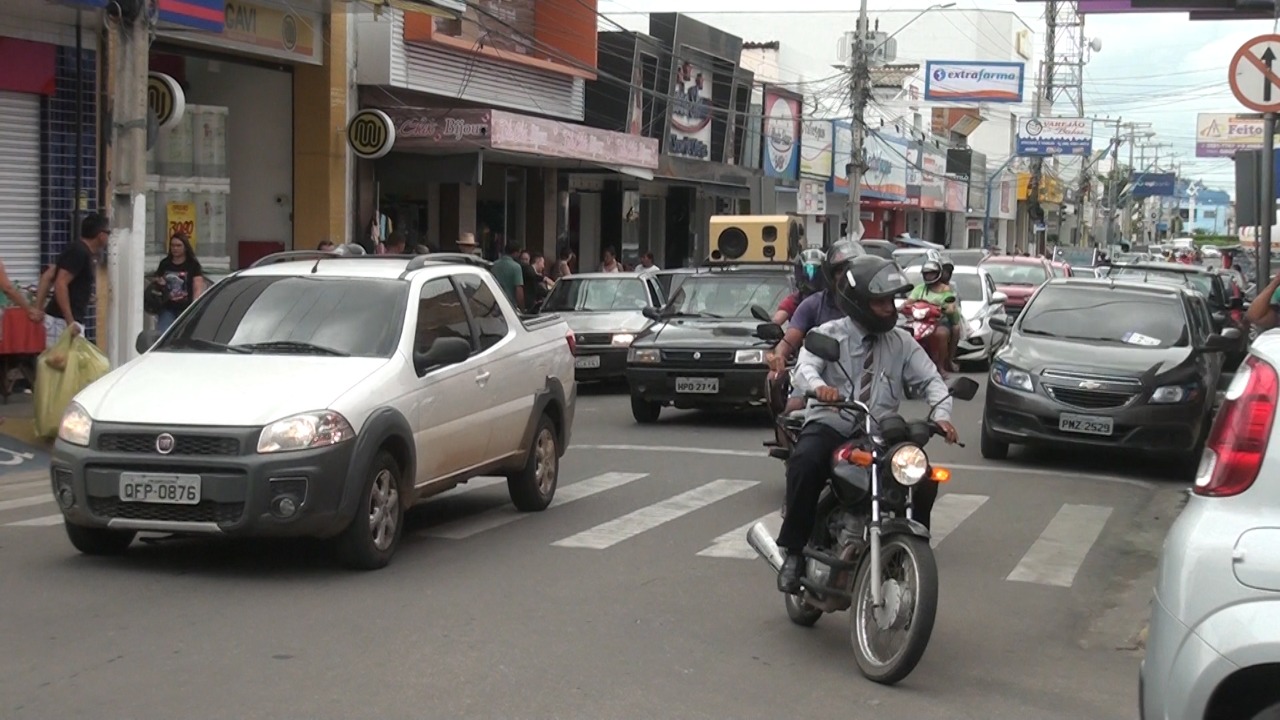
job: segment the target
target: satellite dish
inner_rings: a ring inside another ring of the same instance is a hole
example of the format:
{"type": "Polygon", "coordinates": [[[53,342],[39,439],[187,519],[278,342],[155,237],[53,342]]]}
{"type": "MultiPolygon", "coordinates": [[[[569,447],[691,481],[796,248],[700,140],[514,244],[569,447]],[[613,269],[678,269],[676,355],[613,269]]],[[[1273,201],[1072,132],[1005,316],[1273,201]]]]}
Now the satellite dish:
{"type": "Polygon", "coordinates": [[[1089,43],[1089,47],[1095,52],[1100,52],[1102,49],[1102,41],[1098,38],[1093,38],[1089,43]]]}

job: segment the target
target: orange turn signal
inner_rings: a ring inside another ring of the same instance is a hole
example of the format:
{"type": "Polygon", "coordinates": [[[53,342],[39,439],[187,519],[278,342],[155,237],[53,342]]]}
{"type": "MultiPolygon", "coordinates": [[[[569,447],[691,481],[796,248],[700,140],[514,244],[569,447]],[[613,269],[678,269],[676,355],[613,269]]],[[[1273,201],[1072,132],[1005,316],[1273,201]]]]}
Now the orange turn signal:
{"type": "Polygon", "coordinates": [[[864,467],[868,467],[872,465],[873,457],[871,453],[864,450],[851,450],[848,455],[848,461],[857,466],[864,467]]]}
{"type": "Polygon", "coordinates": [[[948,469],[941,467],[934,467],[932,470],[931,478],[934,482],[943,483],[948,482],[951,478],[951,473],[948,469]]]}

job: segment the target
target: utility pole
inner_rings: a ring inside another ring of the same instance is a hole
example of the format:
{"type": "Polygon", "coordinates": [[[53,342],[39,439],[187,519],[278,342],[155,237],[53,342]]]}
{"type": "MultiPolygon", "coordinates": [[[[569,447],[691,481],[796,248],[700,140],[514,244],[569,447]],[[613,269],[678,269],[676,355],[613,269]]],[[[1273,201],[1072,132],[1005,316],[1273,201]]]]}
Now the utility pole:
{"type": "Polygon", "coordinates": [[[864,230],[861,218],[861,184],[865,166],[865,112],[869,88],[869,43],[868,0],[861,0],[859,14],[856,25],[856,37],[851,61],[852,111],[852,137],[850,162],[846,169],[849,190],[848,213],[848,238],[861,240],[864,230]]]}
{"type": "Polygon", "coordinates": [[[148,88],[150,29],[144,3],[133,0],[114,4],[122,11],[108,24],[113,52],[110,66],[114,75],[114,89],[111,97],[109,137],[111,160],[108,188],[112,203],[111,218],[113,230],[108,249],[108,326],[105,331],[107,355],[113,367],[118,367],[136,355],[134,341],[142,326],[141,296],[145,258],[146,206],[146,160],[148,129],[148,88]]]}
{"type": "Polygon", "coordinates": [[[1113,144],[1111,148],[1112,161],[1107,182],[1108,195],[1104,233],[1103,249],[1110,249],[1112,242],[1114,219],[1117,202],[1118,168],[1118,156],[1121,139],[1120,131],[1122,126],[1121,119],[1117,119],[1113,144]]]}

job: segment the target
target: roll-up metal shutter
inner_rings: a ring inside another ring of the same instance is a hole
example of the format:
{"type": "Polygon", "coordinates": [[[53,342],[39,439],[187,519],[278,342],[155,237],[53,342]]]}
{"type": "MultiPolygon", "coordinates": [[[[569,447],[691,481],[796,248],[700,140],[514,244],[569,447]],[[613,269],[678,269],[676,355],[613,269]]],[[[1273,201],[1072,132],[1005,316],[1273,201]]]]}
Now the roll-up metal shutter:
{"type": "Polygon", "coordinates": [[[40,96],[0,91],[0,257],[10,278],[16,283],[26,284],[36,282],[40,272],[40,189],[41,175],[40,152],[40,96]]]}

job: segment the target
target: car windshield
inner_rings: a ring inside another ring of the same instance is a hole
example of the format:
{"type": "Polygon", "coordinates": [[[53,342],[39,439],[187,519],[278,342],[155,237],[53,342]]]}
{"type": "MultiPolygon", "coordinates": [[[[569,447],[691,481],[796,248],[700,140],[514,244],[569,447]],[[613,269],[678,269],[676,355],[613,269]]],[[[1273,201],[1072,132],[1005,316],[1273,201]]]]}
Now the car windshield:
{"type": "Polygon", "coordinates": [[[1051,278],[1042,264],[989,262],[982,265],[997,285],[1014,285],[1037,286],[1051,278]]]}
{"type": "Polygon", "coordinates": [[[1100,294],[1095,289],[1049,286],[1040,291],[1028,308],[1022,314],[1019,323],[1022,334],[1078,340],[1132,345],[1136,347],[1169,347],[1185,344],[1187,340],[1186,319],[1179,302],[1173,298],[1115,290],[1100,294]]]}
{"type": "Polygon", "coordinates": [[[1067,277],[1067,269],[1065,266],[1055,265],[1052,269],[1055,277],[1067,277]]]}
{"type": "Polygon", "coordinates": [[[582,278],[568,277],[558,281],[542,306],[544,312],[597,312],[641,310],[651,303],[643,280],[635,278],[582,278]]]}
{"type": "Polygon", "coordinates": [[[1189,286],[1209,298],[1213,298],[1213,287],[1212,276],[1206,273],[1188,273],[1147,268],[1117,267],[1112,270],[1110,277],[1118,279],[1138,280],[1144,282],[1160,282],[1185,286],[1189,286]]]}
{"type": "Polygon", "coordinates": [[[726,274],[692,275],[682,282],[663,313],[670,315],[686,315],[725,318],[746,318],[751,316],[750,307],[757,304],[771,310],[777,307],[785,295],[792,291],[789,277],[783,275],[773,276],[750,275],[736,276],[726,274]]]}
{"type": "MultiPolygon", "coordinates": [[[[954,273],[949,283],[960,301],[982,301],[983,297],[980,280],[978,274],[960,273],[954,273]]],[[[919,265],[903,269],[904,274],[911,283],[918,285],[923,282],[919,265]]]]}
{"type": "MultiPolygon", "coordinates": [[[[976,266],[988,255],[982,250],[962,250],[960,251],[943,251],[939,254],[954,266],[961,267],[971,267],[976,266]]],[[[922,265],[928,258],[928,254],[920,253],[905,259],[903,267],[922,265]]]]}
{"type": "Polygon", "coordinates": [[[172,327],[155,349],[176,352],[230,352],[260,354],[309,354],[334,356],[391,357],[402,331],[409,284],[403,281],[369,278],[343,278],[304,276],[238,276],[225,279],[209,289],[172,327]]]}

